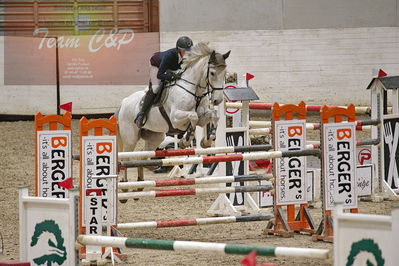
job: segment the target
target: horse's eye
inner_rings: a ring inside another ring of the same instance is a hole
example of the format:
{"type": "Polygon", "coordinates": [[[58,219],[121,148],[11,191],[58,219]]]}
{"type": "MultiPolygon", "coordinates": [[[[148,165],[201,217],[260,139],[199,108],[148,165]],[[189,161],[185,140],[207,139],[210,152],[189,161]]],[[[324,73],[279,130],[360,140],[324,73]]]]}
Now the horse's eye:
{"type": "Polygon", "coordinates": [[[213,72],[211,72],[211,75],[214,76],[216,74],[213,72]]]}

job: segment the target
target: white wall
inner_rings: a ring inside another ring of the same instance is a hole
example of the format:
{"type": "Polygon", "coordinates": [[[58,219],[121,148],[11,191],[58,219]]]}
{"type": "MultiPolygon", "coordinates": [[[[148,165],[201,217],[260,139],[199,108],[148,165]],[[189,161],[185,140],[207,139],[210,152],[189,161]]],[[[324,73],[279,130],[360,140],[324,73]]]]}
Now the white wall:
{"type": "Polygon", "coordinates": [[[108,113],[113,113],[120,105],[122,99],[139,90],[145,89],[145,85],[140,86],[138,85],[125,85],[101,86],[86,85],[82,86],[61,86],[61,103],[73,101],[73,114],[85,114],[108,113]]]}
{"type": "Polygon", "coordinates": [[[243,74],[248,71],[256,76],[250,83],[264,102],[278,101],[284,103],[296,103],[302,99],[308,104],[344,104],[369,105],[370,95],[366,88],[372,77],[372,68],[381,68],[391,75],[399,75],[399,27],[377,27],[375,28],[318,29],[221,31],[199,31],[161,32],[161,50],[167,49],[174,46],[177,38],[182,35],[189,35],[195,42],[202,41],[208,41],[217,51],[224,52],[232,50],[228,63],[228,71],[243,74]]]}
{"type": "Polygon", "coordinates": [[[282,15],[283,5],[282,0],[200,0],[160,0],[160,27],[161,31],[183,31],[187,30],[194,31],[202,30],[206,31],[211,30],[242,30],[265,29],[282,29],[282,15]]]}
{"type": "Polygon", "coordinates": [[[301,0],[189,0],[160,0],[160,21],[161,31],[201,31],[224,30],[252,30],[297,29],[340,28],[377,27],[388,27],[399,26],[398,14],[399,6],[397,0],[301,0]]]}

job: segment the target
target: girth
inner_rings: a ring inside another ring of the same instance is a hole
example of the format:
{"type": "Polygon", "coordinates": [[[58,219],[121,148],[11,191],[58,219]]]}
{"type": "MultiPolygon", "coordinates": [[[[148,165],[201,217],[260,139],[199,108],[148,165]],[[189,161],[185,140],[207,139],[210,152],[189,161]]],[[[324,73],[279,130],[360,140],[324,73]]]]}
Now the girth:
{"type": "Polygon", "coordinates": [[[169,128],[168,132],[166,133],[177,134],[181,134],[186,132],[175,128],[174,128],[171,122],[169,117],[166,112],[163,106],[159,106],[161,107],[158,107],[161,114],[167,123],[169,128]]]}

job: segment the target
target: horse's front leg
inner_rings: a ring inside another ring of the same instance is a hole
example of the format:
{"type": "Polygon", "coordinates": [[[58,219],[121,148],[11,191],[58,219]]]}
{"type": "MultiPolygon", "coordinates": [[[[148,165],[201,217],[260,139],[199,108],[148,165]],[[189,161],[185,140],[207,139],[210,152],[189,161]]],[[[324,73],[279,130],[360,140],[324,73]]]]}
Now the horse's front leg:
{"type": "Polygon", "coordinates": [[[216,138],[216,130],[219,119],[218,112],[217,110],[209,108],[207,108],[201,115],[199,120],[198,125],[204,128],[206,132],[205,133],[203,138],[201,141],[201,147],[206,148],[212,146],[212,144],[216,138]]]}
{"type": "Polygon", "coordinates": [[[192,111],[188,111],[176,110],[175,111],[171,113],[171,120],[173,127],[178,129],[184,131],[187,129],[187,125],[190,124],[194,129],[197,124],[199,119],[199,118],[196,112],[192,111]]]}
{"type": "Polygon", "coordinates": [[[218,122],[219,118],[219,113],[216,106],[210,102],[211,101],[207,98],[203,98],[200,103],[197,109],[197,112],[199,117],[198,126],[205,127],[207,124],[211,123],[215,125],[216,126],[218,122]]]}

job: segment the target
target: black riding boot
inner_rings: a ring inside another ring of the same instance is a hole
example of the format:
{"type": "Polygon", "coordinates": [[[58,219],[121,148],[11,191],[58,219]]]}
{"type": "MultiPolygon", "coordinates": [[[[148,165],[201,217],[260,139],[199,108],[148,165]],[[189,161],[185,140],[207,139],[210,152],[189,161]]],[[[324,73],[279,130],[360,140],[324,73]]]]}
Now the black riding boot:
{"type": "Polygon", "coordinates": [[[153,103],[154,97],[155,99],[156,93],[155,95],[151,89],[150,90],[149,89],[144,97],[143,103],[140,111],[137,115],[134,121],[136,125],[140,128],[144,126],[145,122],[145,119],[153,103]]]}

